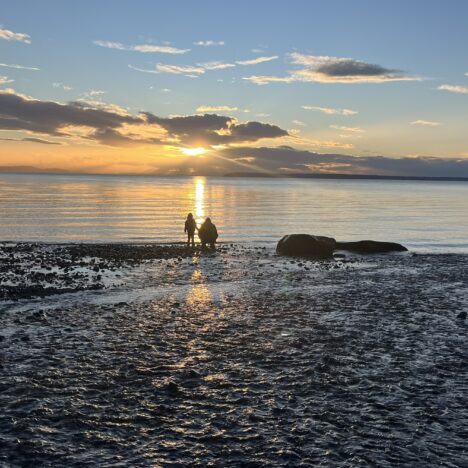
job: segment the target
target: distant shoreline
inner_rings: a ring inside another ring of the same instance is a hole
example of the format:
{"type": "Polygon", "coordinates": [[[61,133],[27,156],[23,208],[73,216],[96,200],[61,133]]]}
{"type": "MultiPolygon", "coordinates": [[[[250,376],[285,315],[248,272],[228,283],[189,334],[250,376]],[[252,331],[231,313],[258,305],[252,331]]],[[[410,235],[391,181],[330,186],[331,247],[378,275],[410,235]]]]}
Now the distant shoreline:
{"type": "Polygon", "coordinates": [[[7,167],[0,167],[0,174],[25,175],[50,175],[73,176],[95,176],[118,177],[162,177],[166,178],[189,177],[206,177],[229,178],[269,178],[274,179],[278,178],[289,179],[324,179],[347,180],[390,180],[413,181],[436,181],[459,182],[468,182],[468,177],[460,177],[438,176],[437,177],[423,176],[385,175],[327,173],[311,173],[283,174],[271,174],[255,172],[241,172],[227,173],[222,175],[210,174],[142,174],[132,173],[112,174],[90,173],[83,173],[69,172],[64,170],[29,168],[22,169],[15,167],[10,169],[7,167]]]}

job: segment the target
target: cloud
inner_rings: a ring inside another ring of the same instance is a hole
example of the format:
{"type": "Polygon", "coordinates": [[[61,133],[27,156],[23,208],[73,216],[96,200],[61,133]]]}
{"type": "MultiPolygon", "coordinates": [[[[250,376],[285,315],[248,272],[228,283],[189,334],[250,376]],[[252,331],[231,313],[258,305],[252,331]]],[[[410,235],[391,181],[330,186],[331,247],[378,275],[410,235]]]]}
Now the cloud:
{"type": "Polygon", "coordinates": [[[383,67],[383,66],[349,58],[344,58],[325,56],[317,56],[295,53],[288,54],[292,64],[302,67],[295,70],[289,71],[287,76],[280,77],[276,76],[260,76],[256,75],[248,77],[244,77],[243,79],[262,85],[274,82],[282,82],[286,83],[297,82],[343,83],[349,84],[354,83],[380,83],[394,81],[418,81],[422,78],[408,75],[402,71],[383,67]]]}
{"type": "Polygon", "coordinates": [[[14,80],[9,78],[6,76],[4,76],[0,75],[0,85],[6,84],[14,82],[14,80]]]}
{"type": "Polygon", "coordinates": [[[303,122],[298,120],[292,120],[292,123],[299,126],[305,126],[307,125],[303,122]]]}
{"type": "Polygon", "coordinates": [[[85,103],[75,103],[61,104],[56,102],[36,100],[16,93],[12,90],[0,91],[0,129],[7,130],[20,130],[57,136],[66,136],[65,127],[72,126],[84,126],[92,128],[116,128],[126,123],[140,123],[141,119],[128,115],[123,115],[106,110],[93,108],[85,103]]]}
{"type": "Polygon", "coordinates": [[[280,57],[276,56],[264,56],[262,57],[258,57],[253,59],[240,61],[236,61],[236,64],[244,66],[260,64],[261,63],[267,62],[278,59],[280,57]]]}
{"type": "Polygon", "coordinates": [[[431,127],[439,126],[442,124],[439,122],[424,120],[415,120],[410,123],[411,125],[428,126],[433,126],[431,127]]]}
{"type": "Polygon", "coordinates": [[[96,90],[92,89],[86,93],[87,95],[92,96],[98,96],[106,93],[106,91],[100,90],[96,90]]]}
{"type": "Polygon", "coordinates": [[[290,83],[294,81],[293,77],[281,77],[265,75],[252,75],[248,77],[242,77],[243,80],[250,81],[258,85],[265,85],[271,83],[277,82],[284,83],[290,83]]]}
{"type": "Polygon", "coordinates": [[[60,82],[54,82],[53,84],[52,82],[52,87],[56,88],[60,88],[66,91],[74,90],[73,89],[73,87],[64,84],[60,82]]]}
{"type": "Polygon", "coordinates": [[[221,156],[233,162],[231,166],[223,170],[245,170],[235,166],[235,160],[239,158],[249,158],[251,163],[265,171],[276,173],[283,172],[308,172],[331,173],[395,175],[429,177],[468,177],[468,159],[464,158],[418,157],[393,158],[376,155],[363,157],[352,156],[343,154],[329,154],[295,149],[288,146],[281,146],[277,147],[230,147],[219,152],[221,156]]]}
{"type": "Polygon", "coordinates": [[[138,115],[131,115],[118,106],[97,101],[85,101],[71,102],[64,104],[51,101],[43,101],[19,94],[10,89],[0,92],[0,130],[21,131],[53,136],[81,138],[112,146],[130,146],[146,144],[177,144],[201,146],[238,144],[257,141],[264,138],[277,138],[289,135],[286,131],[275,125],[253,121],[239,124],[235,118],[214,114],[168,117],[160,117],[148,112],[143,112],[138,115]]]}
{"type": "Polygon", "coordinates": [[[347,109],[329,108],[325,107],[311,106],[304,105],[300,107],[305,110],[312,110],[321,112],[327,114],[334,114],[346,116],[349,116],[358,114],[358,112],[353,110],[347,109]]]}
{"type": "Polygon", "coordinates": [[[3,67],[15,69],[22,69],[26,70],[39,71],[40,69],[35,67],[31,67],[14,64],[10,64],[0,63],[0,67],[3,67]]]}
{"type": "Polygon", "coordinates": [[[162,46],[151,44],[125,45],[121,43],[117,42],[105,41],[100,40],[96,40],[92,43],[101,47],[112,49],[128,51],[136,51],[142,53],[153,53],[176,54],[184,54],[190,51],[190,49],[181,49],[169,46],[162,46]]]}
{"type": "Polygon", "coordinates": [[[205,73],[205,68],[198,66],[187,66],[171,65],[158,63],[156,66],[156,70],[161,73],[182,74],[188,76],[200,75],[205,73]]]}
{"type": "Polygon", "coordinates": [[[128,69],[129,68],[136,71],[153,74],[157,74],[161,73],[157,70],[153,69],[144,69],[137,67],[136,67],[132,65],[128,65],[128,69]]]}
{"type": "Polygon", "coordinates": [[[27,44],[31,44],[30,36],[28,34],[22,33],[17,33],[7,29],[0,28],[0,39],[3,39],[9,41],[15,41],[22,42],[27,44]]]}
{"type": "Polygon", "coordinates": [[[49,145],[62,145],[62,143],[43,139],[39,138],[29,137],[26,137],[18,139],[10,138],[0,138],[0,140],[5,141],[30,142],[37,143],[49,145]]]}
{"type": "Polygon", "coordinates": [[[172,74],[178,74],[183,75],[194,78],[205,73],[205,69],[201,66],[170,65],[166,64],[158,63],[155,67],[155,69],[144,69],[130,65],[127,67],[136,71],[153,74],[159,74],[163,73],[172,74]]]}
{"type": "Polygon", "coordinates": [[[364,131],[362,128],[358,127],[351,127],[335,125],[330,125],[330,128],[346,132],[353,133],[363,133],[364,131]]]}
{"type": "Polygon", "coordinates": [[[180,74],[190,77],[196,77],[205,74],[206,71],[221,70],[235,67],[238,65],[242,66],[255,65],[279,58],[276,55],[271,57],[259,57],[254,59],[242,61],[237,61],[233,63],[217,61],[213,61],[201,63],[197,63],[196,65],[173,65],[158,63],[154,69],[144,69],[130,65],[128,65],[131,69],[142,72],[157,74],[161,73],[180,74]]]}
{"type": "Polygon", "coordinates": [[[125,135],[113,128],[106,127],[102,128],[98,128],[88,136],[85,138],[96,141],[104,145],[118,147],[131,147],[152,144],[163,144],[162,140],[158,138],[142,138],[137,135],[125,135]]]}
{"type": "Polygon", "coordinates": [[[200,66],[206,70],[214,70],[232,68],[236,66],[236,65],[232,63],[228,63],[217,61],[211,61],[213,62],[200,63],[196,65],[200,66]]]}
{"type": "Polygon", "coordinates": [[[221,46],[225,45],[225,42],[223,41],[218,41],[208,40],[204,41],[202,40],[193,43],[194,45],[206,47],[213,46],[221,46]]]}
{"type": "Polygon", "coordinates": [[[288,132],[275,125],[253,121],[245,123],[238,124],[235,118],[213,114],[209,114],[190,116],[179,116],[167,118],[162,118],[149,113],[143,113],[148,123],[156,124],[164,128],[171,136],[176,138],[181,144],[196,146],[213,145],[234,144],[257,141],[263,138],[275,138],[288,136],[288,132]]]}
{"type": "Polygon", "coordinates": [[[440,85],[437,89],[442,91],[446,91],[456,93],[464,94],[468,94],[468,86],[454,85],[442,84],[444,85],[440,85]]]}
{"type": "Polygon", "coordinates": [[[238,107],[222,106],[201,106],[196,109],[197,114],[198,113],[204,113],[223,112],[233,112],[238,111],[238,107]]]}

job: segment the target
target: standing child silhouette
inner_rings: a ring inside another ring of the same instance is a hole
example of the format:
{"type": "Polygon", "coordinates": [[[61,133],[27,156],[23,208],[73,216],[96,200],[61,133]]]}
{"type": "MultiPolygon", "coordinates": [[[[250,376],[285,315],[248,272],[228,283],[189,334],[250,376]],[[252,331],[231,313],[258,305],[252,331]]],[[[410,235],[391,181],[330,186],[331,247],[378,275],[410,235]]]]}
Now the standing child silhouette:
{"type": "Polygon", "coordinates": [[[194,235],[196,230],[198,229],[195,221],[192,214],[193,213],[189,213],[185,222],[185,227],[184,232],[187,233],[188,238],[187,239],[187,246],[189,247],[191,242],[193,248],[194,247],[195,247],[194,235]]]}

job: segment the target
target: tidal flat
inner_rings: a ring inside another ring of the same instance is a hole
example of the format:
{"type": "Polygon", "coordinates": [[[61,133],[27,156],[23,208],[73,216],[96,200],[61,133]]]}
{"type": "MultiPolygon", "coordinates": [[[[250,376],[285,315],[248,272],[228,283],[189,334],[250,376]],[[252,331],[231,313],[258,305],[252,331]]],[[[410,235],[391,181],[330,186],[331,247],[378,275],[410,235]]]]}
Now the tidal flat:
{"type": "Polygon", "coordinates": [[[468,254],[407,254],[372,256],[352,256],[319,262],[277,256],[273,245],[221,244],[216,251],[191,250],[179,245],[53,244],[1,243],[0,256],[0,464],[7,466],[182,466],[466,466],[468,458],[468,321],[462,316],[468,309],[468,254]]]}

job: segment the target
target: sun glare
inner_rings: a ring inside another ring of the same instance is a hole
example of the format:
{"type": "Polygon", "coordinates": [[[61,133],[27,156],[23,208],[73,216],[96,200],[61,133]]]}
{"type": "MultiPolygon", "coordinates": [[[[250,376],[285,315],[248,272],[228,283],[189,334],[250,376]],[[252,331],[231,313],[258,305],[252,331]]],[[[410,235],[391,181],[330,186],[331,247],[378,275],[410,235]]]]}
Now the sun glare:
{"type": "Polygon", "coordinates": [[[190,156],[196,156],[201,155],[207,152],[208,151],[204,148],[202,147],[198,147],[196,148],[182,148],[180,149],[183,154],[190,156]]]}

